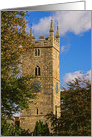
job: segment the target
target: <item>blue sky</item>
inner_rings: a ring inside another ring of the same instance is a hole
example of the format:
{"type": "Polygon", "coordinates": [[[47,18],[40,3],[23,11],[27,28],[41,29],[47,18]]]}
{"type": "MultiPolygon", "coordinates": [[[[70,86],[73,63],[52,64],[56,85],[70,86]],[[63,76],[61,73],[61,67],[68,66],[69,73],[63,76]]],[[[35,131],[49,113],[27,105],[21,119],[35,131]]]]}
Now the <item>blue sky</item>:
{"type": "MultiPolygon", "coordinates": [[[[76,37],[76,35],[72,33],[68,33],[67,36],[68,37],[69,35],[69,41],[68,41],[70,45],[68,50],[67,51],[62,53],[61,55],[60,53],[60,76],[61,82],[63,77],[64,77],[65,73],[72,73],[76,71],[80,71],[80,70],[84,72],[82,73],[85,73],[91,69],[91,30],[90,30],[86,32],[81,36],[82,35],[77,35],[76,37]]],[[[61,40],[60,45],[66,45],[66,46],[68,45],[66,40],[61,37],[61,40]]]]}
{"type": "Polygon", "coordinates": [[[29,35],[31,24],[32,24],[33,31],[33,35],[37,37],[37,40],[39,36],[43,36],[47,37],[49,36],[49,32],[51,17],[53,17],[53,21],[55,33],[56,33],[56,29],[57,23],[58,22],[60,33],[60,74],[61,88],[63,85],[63,83],[73,79],[74,78],[80,76],[80,77],[87,76],[87,79],[92,79],[90,78],[91,76],[91,12],[89,11],[29,11],[28,13],[29,15],[30,16],[25,18],[27,22],[29,20],[28,24],[26,26],[26,30],[29,35]],[[89,74],[89,78],[87,75],[85,74],[89,74]]]}

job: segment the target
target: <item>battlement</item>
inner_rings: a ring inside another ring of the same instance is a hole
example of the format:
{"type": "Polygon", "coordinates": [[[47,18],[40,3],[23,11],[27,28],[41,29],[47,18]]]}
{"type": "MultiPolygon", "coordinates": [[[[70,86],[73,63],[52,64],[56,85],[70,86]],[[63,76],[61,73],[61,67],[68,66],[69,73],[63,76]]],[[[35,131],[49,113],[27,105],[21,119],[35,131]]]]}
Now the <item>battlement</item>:
{"type": "Polygon", "coordinates": [[[45,36],[39,36],[39,40],[45,40],[45,36]]]}
{"type": "Polygon", "coordinates": [[[52,39],[51,35],[50,37],[49,35],[46,39],[45,36],[39,36],[39,40],[37,40],[35,36],[32,36],[32,40],[34,43],[36,48],[37,47],[44,47],[53,46],[59,50],[59,39],[55,37],[54,36],[53,41],[51,41],[52,39]]]}
{"type": "Polygon", "coordinates": [[[57,44],[59,43],[59,39],[58,39],[54,37],[54,43],[57,44]]]}
{"type": "Polygon", "coordinates": [[[35,45],[35,47],[38,47],[49,46],[47,47],[52,46],[58,49],[59,51],[59,48],[60,38],[58,24],[57,27],[56,35],[54,37],[54,31],[53,22],[51,19],[51,24],[49,32],[50,32],[50,34],[46,39],[45,36],[39,36],[39,40],[38,41],[34,35],[33,37],[32,30],[32,26],[30,30],[30,36],[29,34],[30,38],[35,45]]]}
{"type": "MultiPolygon", "coordinates": [[[[46,39],[45,36],[39,36],[39,40],[38,41],[49,41],[51,38],[49,35],[46,39]]],[[[37,41],[36,38],[35,36],[32,36],[32,40],[37,41]]],[[[57,39],[58,38],[54,37],[54,41],[57,41],[57,39]]]]}
{"type": "Polygon", "coordinates": [[[34,36],[32,36],[32,41],[36,41],[36,37],[34,36]]]}

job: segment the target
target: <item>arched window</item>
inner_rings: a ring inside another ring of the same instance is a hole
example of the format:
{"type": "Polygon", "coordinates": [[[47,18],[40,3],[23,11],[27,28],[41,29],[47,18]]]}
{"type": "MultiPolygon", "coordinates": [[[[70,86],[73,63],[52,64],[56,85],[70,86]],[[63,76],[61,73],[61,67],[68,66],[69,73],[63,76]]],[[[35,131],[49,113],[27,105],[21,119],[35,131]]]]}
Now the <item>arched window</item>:
{"type": "Polygon", "coordinates": [[[35,49],[35,56],[40,56],[40,49],[35,49]]]}
{"type": "Polygon", "coordinates": [[[40,76],[40,67],[38,65],[35,69],[35,76],[40,76]]]}

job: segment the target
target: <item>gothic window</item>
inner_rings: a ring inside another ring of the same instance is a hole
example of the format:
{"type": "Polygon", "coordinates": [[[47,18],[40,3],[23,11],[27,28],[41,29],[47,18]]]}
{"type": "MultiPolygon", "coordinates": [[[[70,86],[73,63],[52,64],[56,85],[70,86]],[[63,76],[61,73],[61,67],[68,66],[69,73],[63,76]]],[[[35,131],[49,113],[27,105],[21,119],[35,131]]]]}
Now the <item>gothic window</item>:
{"type": "Polygon", "coordinates": [[[35,56],[37,56],[37,49],[35,49],[35,56]]]}
{"type": "Polygon", "coordinates": [[[55,106],[55,114],[57,117],[57,106],[55,106]]]}
{"type": "Polygon", "coordinates": [[[40,56],[40,49],[35,49],[35,56],[40,56]]]}
{"type": "Polygon", "coordinates": [[[37,66],[35,69],[35,76],[37,76],[37,66]]]}
{"type": "Polygon", "coordinates": [[[38,114],[38,107],[37,109],[37,116],[38,114]]]}
{"type": "Polygon", "coordinates": [[[38,56],[40,56],[40,49],[38,49],[38,56]]]}
{"type": "Polygon", "coordinates": [[[40,67],[38,65],[35,69],[35,76],[40,76],[40,67]]]}
{"type": "Polygon", "coordinates": [[[40,66],[38,69],[38,75],[40,75],[40,66]]]}

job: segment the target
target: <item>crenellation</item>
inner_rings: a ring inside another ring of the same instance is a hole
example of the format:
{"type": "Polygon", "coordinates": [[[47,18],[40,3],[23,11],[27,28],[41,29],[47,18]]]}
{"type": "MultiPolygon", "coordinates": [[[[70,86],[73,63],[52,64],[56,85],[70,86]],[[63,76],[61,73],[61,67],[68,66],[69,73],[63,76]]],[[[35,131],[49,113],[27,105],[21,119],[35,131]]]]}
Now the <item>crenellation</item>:
{"type": "Polygon", "coordinates": [[[47,40],[48,40],[48,36],[47,38],[44,39],[47,40]]]}
{"type": "Polygon", "coordinates": [[[45,36],[39,36],[39,40],[45,40],[45,36]]]}
{"type": "Polygon", "coordinates": [[[53,44],[51,44],[51,37],[45,38],[45,36],[40,36],[38,41],[37,39],[36,41],[36,37],[32,37],[32,41],[34,41],[35,45],[35,47],[44,47],[53,46],[58,49],[56,50],[59,50],[59,43],[58,39],[54,37],[53,44]]]}
{"type": "Polygon", "coordinates": [[[54,37],[54,41],[56,44],[57,42],[59,46],[59,43],[58,38],[54,37]]]}
{"type": "Polygon", "coordinates": [[[34,42],[38,44],[39,42],[40,41],[36,41],[34,42]]]}
{"type": "Polygon", "coordinates": [[[36,41],[36,37],[34,36],[32,36],[32,41],[35,42],[36,41]]]}

